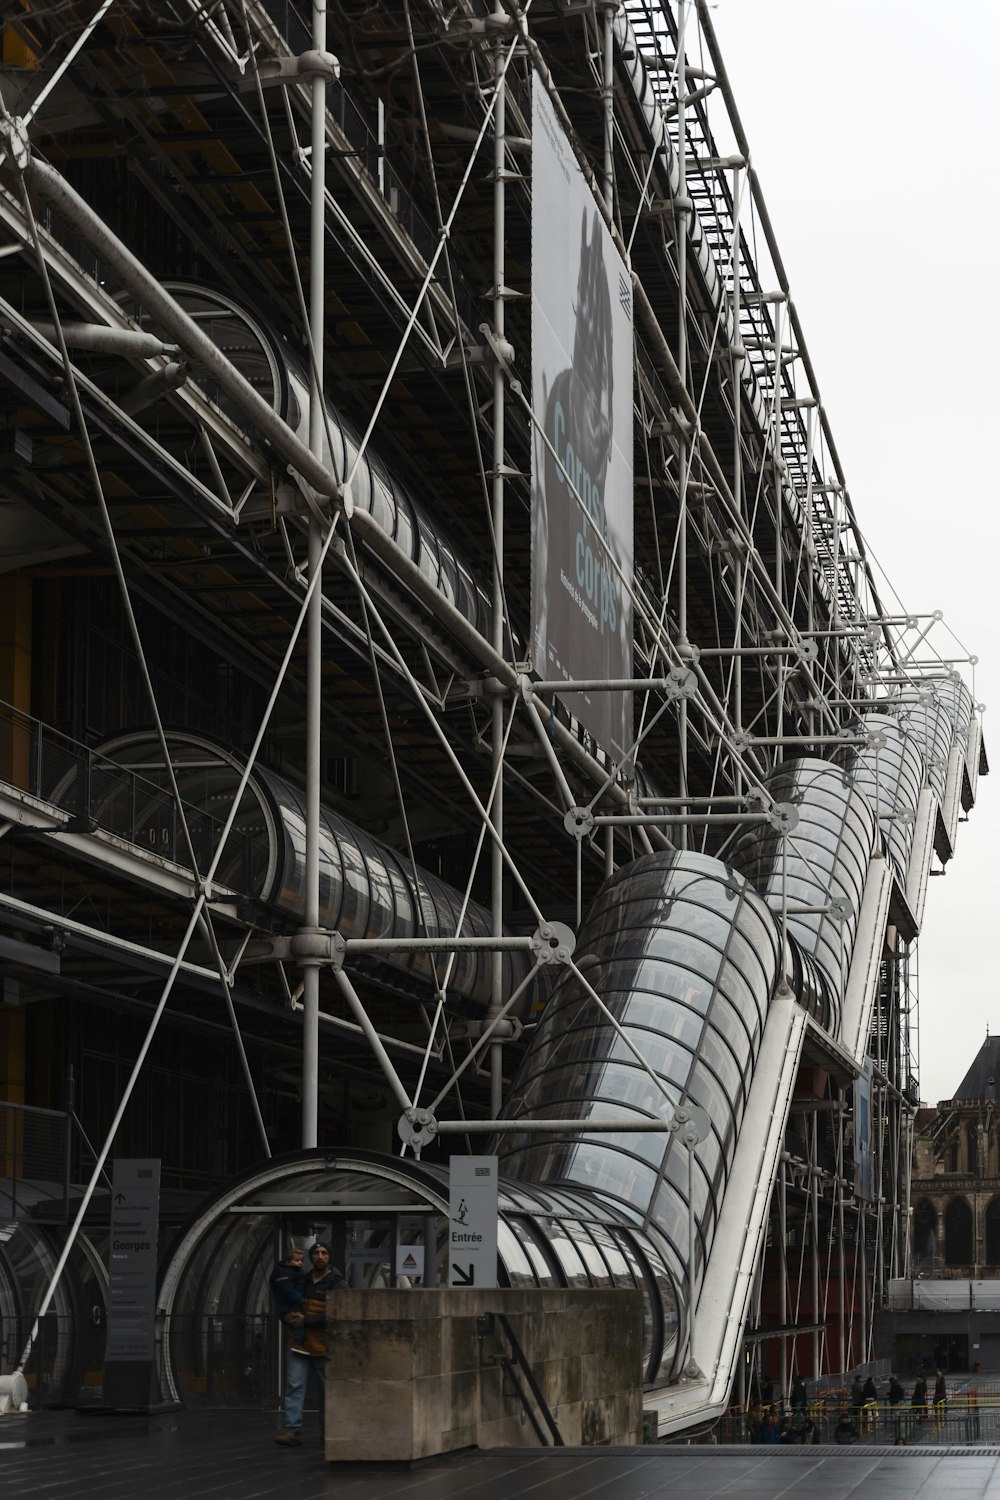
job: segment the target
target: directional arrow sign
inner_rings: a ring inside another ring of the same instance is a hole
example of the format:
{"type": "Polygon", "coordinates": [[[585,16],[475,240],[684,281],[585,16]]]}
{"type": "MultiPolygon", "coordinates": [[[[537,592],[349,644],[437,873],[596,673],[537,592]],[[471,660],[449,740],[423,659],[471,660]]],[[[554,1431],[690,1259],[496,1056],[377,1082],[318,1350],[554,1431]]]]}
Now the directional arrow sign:
{"type": "Polygon", "coordinates": [[[154,1356],[154,1332],[160,1169],[159,1159],[130,1159],[116,1158],[113,1168],[113,1193],[109,1255],[109,1319],[106,1358],[110,1361],[151,1361],[154,1356]]]}
{"type": "Polygon", "coordinates": [[[496,1156],[452,1156],[450,1163],[449,1222],[449,1286],[454,1287],[492,1288],[497,1286],[498,1166],[496,1156]]]}

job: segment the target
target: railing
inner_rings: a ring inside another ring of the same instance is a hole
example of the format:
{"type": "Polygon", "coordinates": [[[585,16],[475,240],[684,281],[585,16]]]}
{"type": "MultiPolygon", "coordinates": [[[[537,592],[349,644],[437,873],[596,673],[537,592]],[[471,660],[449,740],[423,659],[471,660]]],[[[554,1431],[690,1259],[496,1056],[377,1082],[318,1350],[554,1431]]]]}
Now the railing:
{"type": "Polygon", "coordinates": [[[895,1311],[925,1310],[940,1311],[954,1310],[994,1311],[1000,1309],[1000,1280],[995,1278],[977,1280],[962,1278],[927,1278],[923,1279],[892,1279],[888,1285],[888,1307],[895,1311]]]}
{"type": "Polygon", "coordinates": [[[491,1312],[477,1317],[477,1331],[482,1362],[486,1364],[498,1363],[512,1384],[525,1416],[530,1422],[541,1446],[564,1446],[564,1441],[527,1358],[505,1314],[491,1312]],[[489,1339],[497,1341],[495,1353],[487,1353],[484,1346],[489,1339]],[[510,1346],[509,1352],[504,1346],[498,1328],[510,1346]]]}
{"type": "Polygon", "coordinates": [[[273,1410],[279,1395],[279,1329],[275,1317],[269,1312],[261,1314],[172,1314],[164,1332],[180,1395],[188,1407],[201,1404],[251,1406],[273,1410]]]}
{"type": "Polygon", "coordinates": [[[793,1412],[785,1402],[764,1411],[759,1407],[731,1407],[722,1418],[714,1434],[720,1444],[807,1445],[815,1443],[845,1445],[967,1446],[980,1443],[993,1445],[1000,1442],[1000,1391],[981,1391],[977,1386],[938,1403],[914,1407],[909,1398],[893,1406],[886,1400],[866,1403],[859,1408],[851,1407],[849,1391],[832,1389],[809,1401],[803,1412],[793,1412]]]}
{"type": "MultiPolygon", "coordinates": [[[[77,1404],[100,1397],[106,1337],[103,1304],[80,1309],[81,1315],[48,1313],[41,1319],[23,1372],[28,1388],[28,1406],[33,1410],[77,1404]]],[[[30,1307],[23,1316],[3,1320],[0,1353],[0,1373],[11,1373],[15,1368],[32,1324],[34,1313],[30,1307]]]]}
{"type": "MultiPolygon", "coordinates": [[[[387,141],[379,141],[377,132],[341,83],[337,81],[329,85],[326,97],[327,109],[352,147],[355,157],[378,187],[392,214],[427,263],[434,257],[439,235],[417,207],[413,197],[391,165],[387,156],[387,141]]],[[[265,9],[294,54],[312,48],[311,11],[294,0],[264,0],[265,9]]],[[[453,264],[458,306],[467,326],[475,327],[476,307],[475,296],[453,264]]]]}
{"type": "Polygon", "coordinates": [[[51,1222],[64,1222],[67,1214],[69,1189],[69,1117],[64,1113],[2,1100],[0,1104],[0,1224],[30,1217],[51,1222]]]}
{"type": "MultiPolygon", "coordinates": [[[[70,829],[104,830],[143,851],[157,855],[189,869],[191,860],[178,807],[170,791],[101,755],[9,705],[0,702],[0,781],[70,815],[70,829]]],[[[217,872],[218,881],[249,895],[256,894],[267,866],[266,840],[233,828],[227,840],[225,857],[217,872]]],[[[196,805],[184,803],[184,813],[199,873],[207,873],[225,825],[196,805]]]]}

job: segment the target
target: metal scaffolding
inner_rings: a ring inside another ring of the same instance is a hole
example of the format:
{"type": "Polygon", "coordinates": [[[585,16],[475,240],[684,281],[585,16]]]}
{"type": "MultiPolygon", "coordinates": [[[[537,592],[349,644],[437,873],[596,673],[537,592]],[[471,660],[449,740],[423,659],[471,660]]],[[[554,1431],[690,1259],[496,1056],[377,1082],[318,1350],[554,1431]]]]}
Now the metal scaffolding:
{"type": "Polygon", "coordinates": [[[686,1310],[676,1344],[652,1375],[662,1433],[705,1421],[761,1383],[844,1372],[874,1359],[874,1313],[909,1266],[909,1177],[916,1081],[916,952],[928,875],[947,861],[984,765],[974,667],[939,617],[906,610],[868,556],[706,0],[389,0],[302,8],[292,0],[26,0],[4,19],[0,100],[0,511],[8,595],[0,655],[0,941],[10,985],[55,1017],[49,1075],[85,1049],[67,1002],[134,1017],[139,1043],[114,1079],[114,1107],[87,1103],[95,1151],[76,1162],[72,1221],[20,1338],[22,1366],[84,1225],[164,1022],[234,1047],[251,1126],[221,1130],[231,1171],[275,1150],[357,1143],[429,1157],[446,1137],[683,1135],[691,1098],[592,981],[578,939],[595,897],[642,856],[739,862],[759,890],[748,839],[772,841],[775,988],[756,1073],[732,1086],[746,1107],[738,1238],[720,1206],[714,1249],[693,1211],[700,1136],[689,1140],[686,1310]],[[531,649],[532,470],[549,441],[532,396],[532,91],[542,91],[626,270],[633,311],[634,568],[601,542],[634,621],[627,677],[555,676],[531,649]],[[511,1112],[511,1084],[565,985],[576,984],[658,1098],[648,1117],[511,1112]],[[873,862],[853,908],[796,827],[809,794],[779,790],[820,764],[873,807],[873,862]],[[580,694],[625,694],[634,747],[616,758],[576,714],[580,694]],[[834,931],[836,975],[795,945],[812,929],[834,931]],[[911,784],[891,756],[899,722],[920,742],[911,784]],[[741,1314],[710,1348],[713,1297],[741,1314]]]}

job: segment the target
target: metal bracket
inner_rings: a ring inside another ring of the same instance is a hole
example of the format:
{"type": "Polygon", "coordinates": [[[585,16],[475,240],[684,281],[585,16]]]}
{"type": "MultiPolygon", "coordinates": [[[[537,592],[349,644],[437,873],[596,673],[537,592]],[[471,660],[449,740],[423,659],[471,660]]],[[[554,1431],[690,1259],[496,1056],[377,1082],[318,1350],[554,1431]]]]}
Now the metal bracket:
{"type": "Polygon", "coordinates": [[[432,1111],[424,1108],[415,1108],[404,1112],[397,1124],[397,1133],[402,1142],[413,1149],[417,1153],[437,1137],[437,1121],[432,1111]]]}
{"type": "Polygon", "coordinates": [[[482,18],[456,18],[447,23],[447,37],[449,41],[467,40],[471,42],[492,38],[503,38],[515,27],[515,18],[497,11],[482,18]]]}
{"type": "Polygon", "coordinates": [[[855,913],[855,908],[853,903],[847,896],[832,897],[828,906],[828,913],[833,921],[842,924],[853,920],[855,913]]]}
{"type": "Polygon", "coordinates": [[[593,812],[586,807],[574,806],[567,811],[563,820],[565,829],[572,836],[581,842],[595,831],[595,818],[593,812]]]}
{"type": "Polygon", "coordinates": [[[330,52],[314,49],[305,52],[297,57],[277,57],[261,59],[255,74],[244,74],[239,81],[239,92],[244,93],[256,91],[258,76],[261,88],[293,86],[301,82],[319,78],[330,85],[340,78],[340,66],[338,58],[330,52]]]}
{"type": "Polygon", "coordinates": [[[791,803],[777,803],[765,811],[766,820],[772,828],[783,834],[789,834],[797,827],[799,816],[797,808],[791,803]]]}
{"type": "Polygon", "coordinates": [[[21,173],[27,169],[31,154],[31,149],[25,121],[19,116],[0,121],[0,142],[5,142],[6,150],[0,150],[0,162],[8,152],[14,164],[21,173]]]}
{"type": "MultiPolygon", "coordinates": [[[[489,324],[483,323],[478,326],[498,362],[508,371],[516,358],[513,345],[505,338],[497,336],[489,324]]],[[[502,288],[500,296],[504,295],[502,288]]]]}
{"type": "Polygon", "coordinates": [[[531,949],[535,962],[540,965],[551,963],[567,964],[575,949],[576,937],[569,925],[559,922],[548,922],[542,924],[533,935],[531,941],[531,949]]]}
{"type": "MultiPolygon", "coordinates": [[[[696,697],[698,689],[698,680],[696,674],[690,668],[678,666],[670,669],[663,683],[663,692],[668,702],[674,702],[682,699],[690,701],[696,697]]],[[[696,655],[693,659],[698,660],[696,655]]]]}
{"type": "Polygon", "coordinates": [[[340,932],[316,929],[309,931],[301,931],[289,936],[275,936],[269,940],[270,958],[279,961],[288,961],[300,964],[320,964],[339,971],[343,968],[346,950],[346,940],[340,932]]]}
{"type": "Polygon", "coordinates": [[[707,1137],[710,1127],[710,1118],[707,1111],[701,1107],[690,1103],[676,1108],[672,1118],[667,1127],[670,1132],[677,1135],[681,1142],[691,1150],[707,1137]]]}

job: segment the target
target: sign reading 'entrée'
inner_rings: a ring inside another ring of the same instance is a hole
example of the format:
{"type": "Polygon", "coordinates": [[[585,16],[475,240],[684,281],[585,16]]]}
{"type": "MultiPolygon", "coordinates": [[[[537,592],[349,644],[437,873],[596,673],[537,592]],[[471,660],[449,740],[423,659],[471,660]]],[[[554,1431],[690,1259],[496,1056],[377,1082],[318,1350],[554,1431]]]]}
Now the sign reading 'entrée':
{"type": "Polygon", "coordinates": [[[452,1156],[450,1163],[449,1225],[449,1285],[453,1287],[497,1287],[498,1162],[496,1156],[452,1156]]]}

